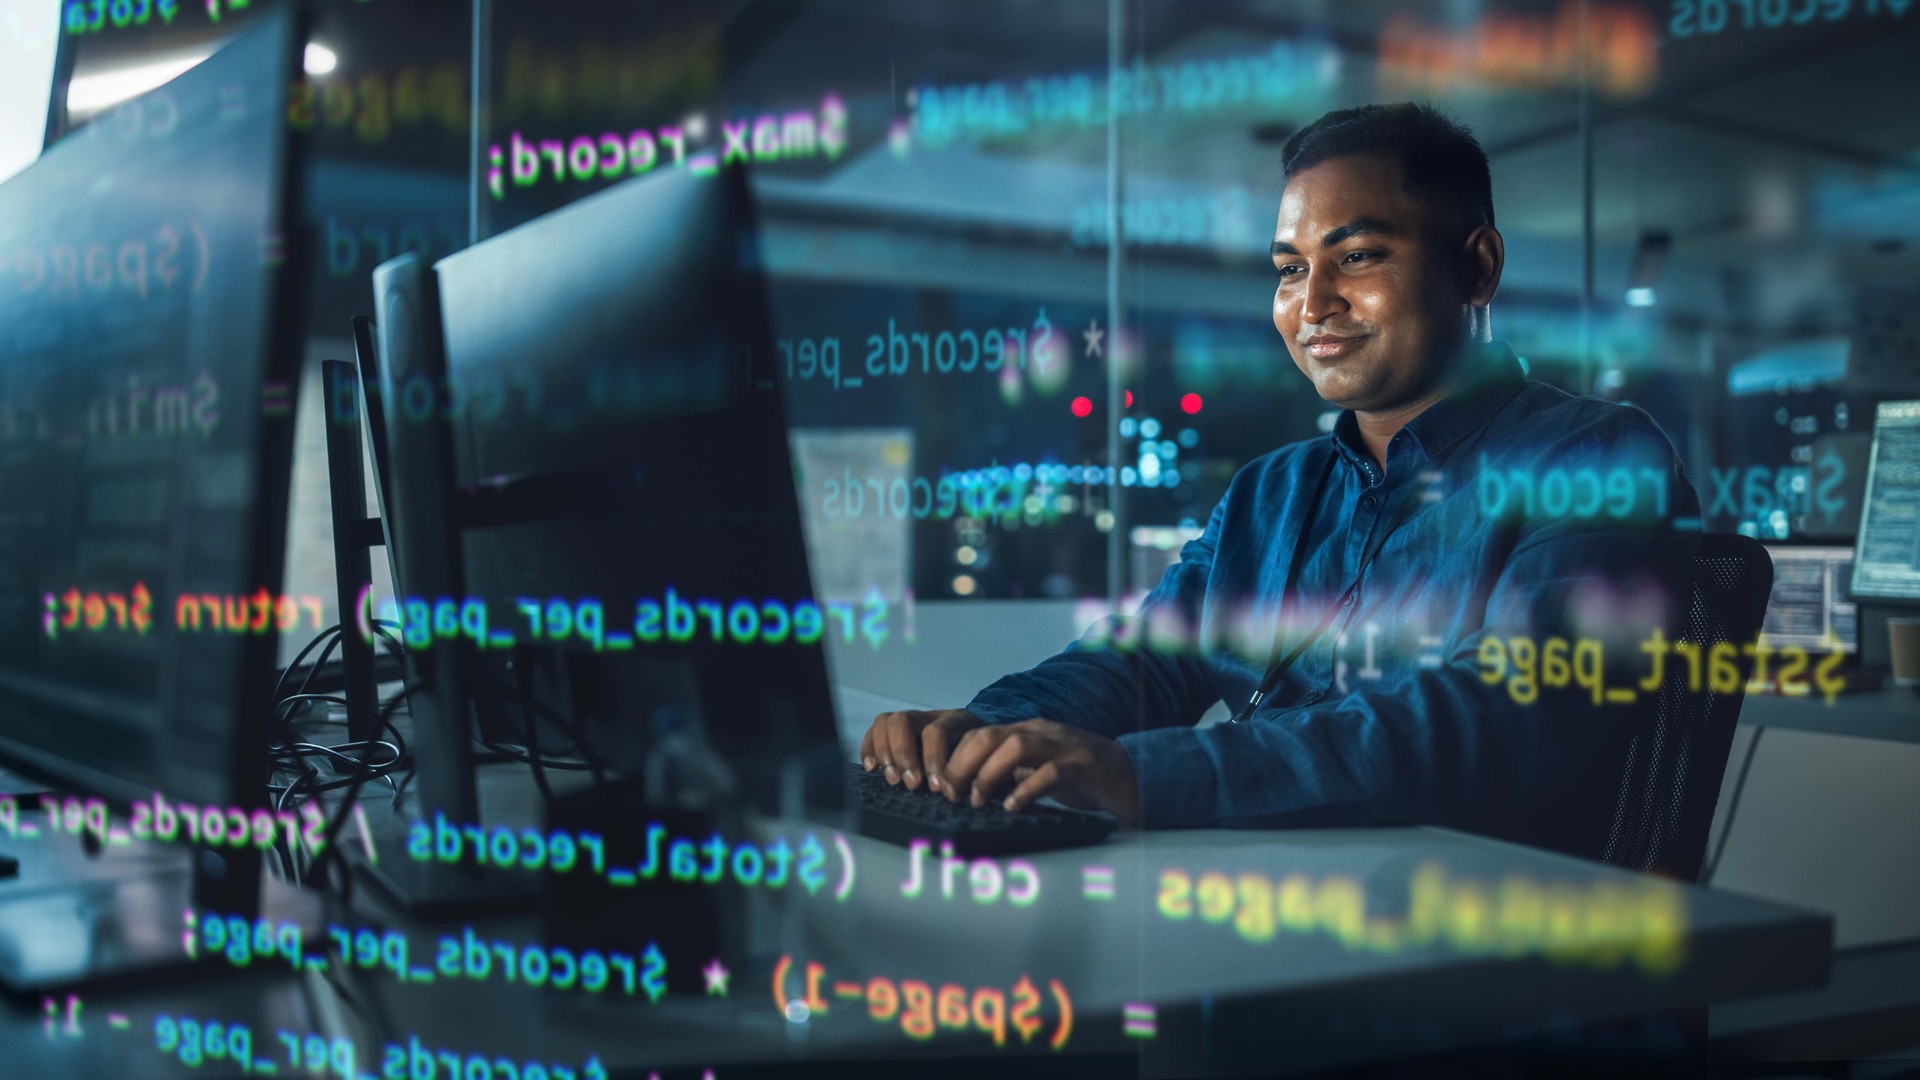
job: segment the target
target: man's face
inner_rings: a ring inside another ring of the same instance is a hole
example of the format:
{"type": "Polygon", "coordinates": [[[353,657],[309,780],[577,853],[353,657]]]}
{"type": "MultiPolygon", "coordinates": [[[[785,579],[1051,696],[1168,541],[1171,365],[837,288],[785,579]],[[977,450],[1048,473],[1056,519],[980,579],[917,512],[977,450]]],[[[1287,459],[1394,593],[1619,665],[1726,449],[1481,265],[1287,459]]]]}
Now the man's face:
{"type": "Polygon", "coordinates": [[[1272,256],[1280,277],[1274,298],[1273,320],[1298,366],[1326,402],[1363,412],[1380,412],[1415,403],[1438,387],[1463,335],[1463,255],[1457,247],[1439,247],[1428,209],[1402,186],[1402,165],[1390,154],[1363,154],[1329,159],[1292,176],[1280,203],[1272,256]]]}

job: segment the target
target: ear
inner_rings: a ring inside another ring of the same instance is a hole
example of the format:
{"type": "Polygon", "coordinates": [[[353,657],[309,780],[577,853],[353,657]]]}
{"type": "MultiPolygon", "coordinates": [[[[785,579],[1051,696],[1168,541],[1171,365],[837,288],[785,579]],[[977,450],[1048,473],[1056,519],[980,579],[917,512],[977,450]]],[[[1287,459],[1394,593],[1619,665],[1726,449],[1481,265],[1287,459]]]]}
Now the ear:
{"type": "Polygon", "coordinates": [[[1473,229],[1462,244],[1462,255],[1466,272],[1467,302],[1473,306],[1483,308],[1489,306],[1498,289],[1504,266],[1504,241],[1498,230],[1490,226],[1481,226],[1473,229]]]}

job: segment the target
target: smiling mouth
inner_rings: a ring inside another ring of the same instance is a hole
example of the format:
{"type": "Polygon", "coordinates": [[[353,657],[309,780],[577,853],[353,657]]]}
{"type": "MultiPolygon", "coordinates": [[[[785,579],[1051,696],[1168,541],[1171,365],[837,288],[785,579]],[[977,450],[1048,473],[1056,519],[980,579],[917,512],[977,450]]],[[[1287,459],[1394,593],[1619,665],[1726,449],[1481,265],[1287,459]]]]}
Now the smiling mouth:
{"type": "Polygon", "coordinates": [[[1311,340],[1306,347],[1309,353],[1314,359],[1329,359],[1346,355],[1354,351],[1367,339],[1363,336],[1359,337],[1336,337],[1328,336],[1311,340]]]}

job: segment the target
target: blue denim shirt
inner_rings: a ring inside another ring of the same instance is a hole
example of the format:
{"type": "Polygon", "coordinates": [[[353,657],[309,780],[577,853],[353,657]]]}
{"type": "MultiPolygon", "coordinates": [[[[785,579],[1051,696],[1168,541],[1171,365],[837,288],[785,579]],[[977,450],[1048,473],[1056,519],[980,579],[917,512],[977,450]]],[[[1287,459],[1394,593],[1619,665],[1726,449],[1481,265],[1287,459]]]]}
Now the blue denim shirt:
{"type": "Polygon", "coordinates": [[[1560,673],[1552,687],[1537,660],[1554,637],[1598,648],[1605,687],[1625,687],[1648,670],[1639,641],[1679,625],[1694,544],[1675,521],[1698,523],[1698,500],[1668,439],[1643,411],[1529,382],[1511,348],[1496,342],[1462,388],[1412,421],[1391,439],[1384,471],[1363,448],[1352,412],[1342,413],[1331,435],[1285,446],[1241,468],[1206,525],[1133,616],[1102,620],[1062,653],[986,688],[967,707],[990,724],[1045,717],[1118,738],[1137,772],[1142,818],[1149,827],[1438,822],[1582,853],[1597,853],[1621,778],[1625,745],[1653,699],[1610,700],[1560,673]],[[1499,678],[1480,652],[1485,638],[1524,639],[1534,674],[1499,678]],[[1304,651],[1251,713],[1245,708],[1269,664],[1307,641],[1304,651]],[[1196,728],[1200,715],[1222,698],[1235,710],[1235,721],[1196,728]],[[1330,610],[1332,625],[1311,636],[1330,610]]]}

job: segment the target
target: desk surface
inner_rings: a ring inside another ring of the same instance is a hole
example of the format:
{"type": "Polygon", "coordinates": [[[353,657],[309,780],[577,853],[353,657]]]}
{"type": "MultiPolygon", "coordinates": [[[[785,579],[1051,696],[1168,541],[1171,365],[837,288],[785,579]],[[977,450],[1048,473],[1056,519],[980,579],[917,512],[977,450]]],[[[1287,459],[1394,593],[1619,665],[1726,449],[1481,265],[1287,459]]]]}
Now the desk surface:
{"type": "Polygon", "coordinates": [[[1744,698],[1739,722],[1746,725],[1761,725],[1856,737],[1920,743],[1920,695],[1907,687],[1890,685],[1876,691],[1837,695],[1831,704],[1819,697],[1795,697],[1767,694],[1749,694],[1744,698]]]}
{"type": "MultiPolygon", "coordinates": [[[[69,1026],[66,1003],[14,1002],[0,1019],[0,1057],[30,1076],[221,1076],[222,1062],[188,1066],[154,1048],[157,1014],[248,1024],[255,1058],[278,1056],[278,1070],[290,1072],[282,1030],[302,1046],[308,1033],[353,1042],[356,1080],[381,1075],[384,1056],[411,1044],[562,1064],[596,1057],[612,1074],[736,1062],[985,1055],[995,1051],[970,1014],[1004,990],[1012,1013],[1024,977],[1034,989],[1040,1027],[1024,1045],[1010,1019],[1004,1039],[1017,1052],[1135,1054],[1145,1075],[1361,1061],[1483,1043],[1508,1032],[1630,1016],[1821,984],[1830,964],[1828,917],[1741,896],[1666,883],[1522,847],[1434,828],[1189,832],[1126,834],[1101,847],[998,860],[992,871],[961,865],[945,876],[936,850],[921,856],[919,894],[903,895],[914,874],[909,850],[847,835],[854,872],[845,900],[834,900],[844,865],[816,896],[693,884],[674,887],[753,893],[754,960],[733,973],[727,999],[588,997],[490,981],[401,986],[386,972],[291,972],[268,962],[154,989],[84,993],[79,1024],[69,1026]],[[969,1027],[917,1041],[869,993],[877,980],[902,993],[910,982],[966,991],[969,1027]],[[785,955],[785,1000],[805,1000],[809,964],[818,964],[815,1009],[799,1024],[776,1003],[773,972],[785,955]],[[1126,1031],[1127,1005],[1151,1007],[1154,1036],[1126,1031]],[[1414,895],[1420,867],[1437,867],[1446,891],[1414,895]],[[1655,912],[1678,912],[1685,932],[1665,933],[1655,912]]],[[[403,928],[416,958],[470,924],[497,940],[541,941],[535,916],[429,925],[360,911],[328,920],[403,928]]],[[[654,934],[676,971],[700,968],[667,930],[654,934]]],[[[796,841],[815,825],[765,822],[752,829],[762,844],[780,833],[796,841]]],[[[490,821],[528,820],[517,813],[488,804],[490,821]]]]}

